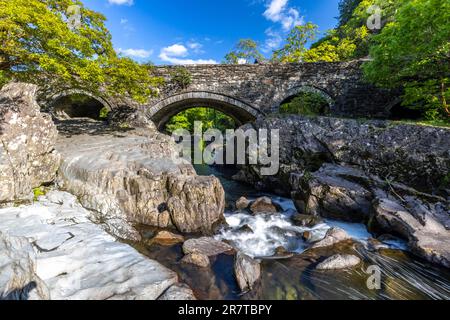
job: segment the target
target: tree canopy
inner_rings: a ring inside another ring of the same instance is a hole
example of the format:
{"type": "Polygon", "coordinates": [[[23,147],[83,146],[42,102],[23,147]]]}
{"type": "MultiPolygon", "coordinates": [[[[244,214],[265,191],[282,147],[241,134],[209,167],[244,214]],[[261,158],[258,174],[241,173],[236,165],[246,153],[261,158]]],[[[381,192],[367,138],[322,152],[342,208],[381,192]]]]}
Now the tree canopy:
{"type": "Polygon", "coordinates": [[[339,5],[340,12],[338,27],[327,32],[326,36],[311,45],[310,49],[305,49],[306,39],[311,40],[315,31],[312,24],[294,28],[286,40],[286,45],[274,54],[275,60],[283,62],[330,62],[345,61],[367,57],[370,61],[365,64],[364,69],[367,80],[383,88],[395,88],[404,90],[403,100],[402,104],[406,107],[421,110],[425,118],[432,120],[444,120],[448,122],[450,117],[448,103],[450,99],[449,93],[450,63],[450,2],[439,0],[342,0],[339,5]],[[379,15],[379,28],[370,28],[368,22],[378,10],[379,15]]]}
{"type": "Polygon", "coordinates": [[[105,20],[104,16],[83,6],[82,2],[78,0],[0,0],[0,84],[4,84],[11,79],[39,84],[51,81],[53,86],[57,85],[86,88],[92,91],[103,89],[110,95],[121,94],[128,95],[138,101],[143,102],[154,92],[153,88],[161,83],[161,79],[150,76],[148,65],[140,65],[128,58],[118,56],[113,47],[110,34],[104,24],[105,20]],[[74,15],[78,10],[79,16],[74,15]],[[72,21],[79,18],[79,21],[72,21]]]}
{"type": "Polygon", "coordinates": [[[425,110],[427,118],[434,120],[450,117],[448,102],[450,98],[450,2],[438,0],[410,0],[400,7],[395,16],[395,20],[387,24],[379,35],[375,36],[369,53],[373,60],[367,63],[364,68],[367,78],[374,83],[387,88],[403,87],[405,91],[403,102],[404,105],[425,110]]]}
{"type": "Polygon", "coordinates": [[[236,126],[236,122],[232,118],[225,114],[221,112],[211,108],[201,107],[195,107],[183,111],[173,116],[167,124],[165,129],[169,132],[173,132],[177,129],[185,129],[192,133],[194,132],[194,121],[201,121],[203,126],[203,130],[205,131],[212,128],[218,129],[224,131],[227,129],[234,129],[236,126]]]}
{"type": "Polygon", "coordinates": [[[274,61],[286,63],[290,63],[299,62],[303,60],[305,52],[307,51],[306,44],[310,41],[314,40],[316,36],[318,26],[313,24],[309,22],[304,25],[300,25],[293,28],[290,32],[287,38],[286,43],[281,49],[274,51],[272,59],[274,61]]]}
{"type": "Polygon", "coordinates": [[[229,52],[225,57],[225,63],[229,64],[233,64],[244,63],[251,64],[257,61],[263,61],[264,57],[261,53],[258,43],[251,39],[240,39],[233,51],[229,52]]]}

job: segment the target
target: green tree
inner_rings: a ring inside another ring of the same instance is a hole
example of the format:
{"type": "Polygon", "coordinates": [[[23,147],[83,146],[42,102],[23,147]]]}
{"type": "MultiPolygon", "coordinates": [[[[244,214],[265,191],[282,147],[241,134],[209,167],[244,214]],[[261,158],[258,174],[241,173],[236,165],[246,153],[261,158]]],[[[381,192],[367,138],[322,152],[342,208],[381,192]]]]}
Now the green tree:
{"type": "Polygon", "coordinates": [[[369,49],[371,45],[373,36],[380,32],[377,29],[371,30],[367,27],[367,22],[373,11],[369,10],[372,6],[380,7],[382,15],[381,27],[394,19],[394,16],[399,7],[408,0],[345,0],[340,2],[340,9],[339,24],[337,28],[329,31],[326,36],[311,46],[310,50],[304,53],[304,62],[314,62],[323,61],[327,62],[344,61],[366,57],[369,55],[369,49]]]}
{"type": "Polygon", "coordinates": [[[177,129],[185,129],[192,133],[193,133],[194,129],[194,121],[201,121],[203,125],[203,130],[205,131],[211,128],[215,128],[224,131],[227,129],[231,129],[236,127],[236,123],[232,118],[225,114],[221,112],[211,108],[199,107],[195,107],[183,111],[172,117],[166,126],[166,130],[169,132],[172,132],[177,129]]]}
{"type": "Polygon", "coordinates": [[[424,110],[426,117],[432,120],[436,120],[440,118],[449,119],[450,115],[448,103],[450,99],[450,2],[439,0],[408,0],[401,6],[395,16],[395,20],[387,24],[379,35],[374,37],[374,44],[369,51],[373,60],[364,65],[365,74],[368,80],[383,87],[389,88],[404,87],[403,105],[424,110]]]}
{"type": "Polygon", "coordinates": [[[290,63],[299,62],[303,60],[304,54],[307,50],[306,46],[308,42],[314,40],[316,36],[318,26],[309,22],[304,25],[295,26],[290,32],[287,38],[286,43],[283,48],[278,50],[274,51],[273,55],[272,60],[284,63],[290,63]]]}
{"type": "Polygon", "coordinates": [[[254,63],[256,61],[263,61],[265,57],[261,54],[258,43],[251,39],[240,39],[236,46],[234,50],[229,53],[225,55],[225,63],[230,64],[236,64],[244,62],[248,64],[254,63]]]}
{"type": "Polygon", "coordinates": [[[101,88],[111,94],[126,94],[139,101],[143,102],[154,92],[153,88],[160,84],[161,80],[150,75],[148,66],[142,66],[129,59],[118,56],[114,50],[111,40],[111,36],[104,24],[105,20],[104,16],[83,6],[82,2],[78,0],[0,0],[0,84],[12,79],[40,84],[51,81],[53,86],[59,85],[63,86],[80,87],[95,91],[101,88]],[[72,15],[74,8],[79,8],[79,24],[70,24],[71,20],[78,17],[72,15]]]}
{"type": "Polygon", "coordinates": [[[354,10],[358,7],[362,0],[340,0],[339,5],[339,12],[340,14],[338,18],[339,22],[339,26],[343,26],[344,25],[352,18],[354,10]]]}

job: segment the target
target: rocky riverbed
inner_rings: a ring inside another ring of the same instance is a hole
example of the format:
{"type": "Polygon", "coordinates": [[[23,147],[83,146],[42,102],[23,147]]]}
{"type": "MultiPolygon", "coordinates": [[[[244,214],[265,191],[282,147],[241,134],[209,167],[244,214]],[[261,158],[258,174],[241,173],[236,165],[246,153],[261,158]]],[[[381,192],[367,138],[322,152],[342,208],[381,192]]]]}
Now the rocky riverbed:
{"type": "Polygon", "coordinates": [[[448,183],[448,177],[450,170],[450,130],[443,128],[424,127],[412,125],[396,124],[385,121],[360,121],[348,119],[320,118],[310,118],[298,116],[274,117],[258,120],[253,126],[258,129],[280,129],[280,171],[278,175],[270,177],[262,177],[257,174],[258,168],[254,166],[246,166],[233,178],[252,184],[258,189],[282,193],[291,196],[299,213],[309,215],[365,223],[372,232],[397,234],[407,240],[412,251],[419,256],[439,265],[450,267],[450,191],[448,183]]]}
{"type": "Polygon", "coordinates": [[[449,299],[449,192],[444,179],[449,171],[449,131],[444,129],[394,125],[380,121],[364,122],[332,118],[270,117],[253,124],[258,128],[281,128],[281,172],[275,177],[259,177],[252,166],[244,167],[235,177],[248,185],[228,179],[230,175],[206,166],[195,168],[179,158],[174,143],[139,115],[127,115],[137,128],[125,129],[86,119],[75,119],[54,123],[49,116],[40,112],[36,100],[36,86],[18,83],[5,86],[0,93],[0,163],[2,183],[0,190],[0,298],[6,299],[353,299],[449,299]],[[380,269],[380,287],[374,289],[367,284],[370,268],[380,269]],[[274,192],[289,196],[284,198],[269,192],[274,192]]]}
{"type": "Polygon", "coordinates": [[[232,181],[214,168],[199,167],[197,172],[212,173],[220,178],[226,192],[228,203],[225,215],[228,226],[223,227],[214,238],[197,240],[199,235],[185,235],[185,242],[162,245],[151,240],[158,237],[159,229],[140,226],[142,236],[150,241],[132,244],[143,254],[162,263],[179,274],[181,280],[189,285],[198,299],[242,299],[247,300],[264,299],[450,299],[450,274],[446,269],[431,264],[412,255],[408,249],[407,242],[394,236],[382,235],[376,239],[362,223],[353,223],[298,214],[292,200],[266,193],[257,192],[250,186],[232,181]],[[250,210],[252,204],[265,202],[269,198],[278,212],[258,212],[253,205],[254,212],[250,210]],[[380,271],[380,288],[370,289],[368,282],[373,267],[380,271]],[[242,198],[236,202],[235,193],[248,196],[247,207],[242,208],[242,198]]]}

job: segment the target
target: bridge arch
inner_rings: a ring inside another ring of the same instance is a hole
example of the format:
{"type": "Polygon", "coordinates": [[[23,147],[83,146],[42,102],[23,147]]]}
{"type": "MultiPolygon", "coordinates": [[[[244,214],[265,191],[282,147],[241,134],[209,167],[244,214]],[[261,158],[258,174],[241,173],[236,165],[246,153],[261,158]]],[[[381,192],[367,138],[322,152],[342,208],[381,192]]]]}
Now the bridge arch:
{"type": "Polygon", "coordinates": [[[167,122],[175,115],[184,110],[196,107],[206,107],[216,109],[228,115],[234,119],[238,125],[241,125],[254,120],[258,117],[265,114],[264,113],[247,103],[229,96],[211,92],[199,91],[194,91],[190,92],[186,92],[174,95],[164,99],[148,109],[146,113],[147,117],[153,121],[159,130],[162,130],[167,122]]]}
{"type": "Polygon", "coordinates": [[[83,117],[96,118],[95,115],[99,115],[101,110],[105,108],[108,112],[114,108],[112,103],[106,99],[89,91],[80,89],[67,89],[69,90],[64,90],[52,95],[47,99],[48,103],[46,108],[51,112],[54,117],[59,118],[72,118],[83,117]],[[81,105],[76,106],[69,101],[74,97],[82,97],[84,101],[81,105]]]}
{"type": "Polygon", "coordinates": [[[296,86],[291,88],[285,92],[284,93],[282,97],[282,98],[277,100],[275,105],[274,108],[276,110],[285,102],[301,93],[313,93],[317,94],[323,98],[327,103],[330,110],[334,110],[333,109],[335,105],[335,101],[331,95],[326,91],[313,86],[307,85],[299,85],[301,86],[296,86]]]}

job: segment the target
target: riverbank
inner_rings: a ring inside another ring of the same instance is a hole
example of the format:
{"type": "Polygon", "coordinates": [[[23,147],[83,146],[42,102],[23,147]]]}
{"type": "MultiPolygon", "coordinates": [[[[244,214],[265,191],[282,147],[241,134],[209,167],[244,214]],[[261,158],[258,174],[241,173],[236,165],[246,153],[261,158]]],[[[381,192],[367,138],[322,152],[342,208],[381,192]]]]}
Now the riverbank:
{"type": "Polygon", "coordinates": [[[51,191],[31,205],[0,209],[0,242],[6,246],[0,255],[9,255],[9,260],[2,259],[0,289],[0,298],[5,299],[102,300],[118,299],[145,300],[159,299],[169,288],[178,284],[177,274],[153,260],[147,258],[135,251],[132,247],[121,243],[102,229],[100,225],[93,223],[90,219],[90,212],[83,208],[74,196],[61,191],[51,191]],[[23,239],[25,248],[13,246],[17,239],[23,239]],[[17,256],[26,256],[18,261],[17,256]]]}

